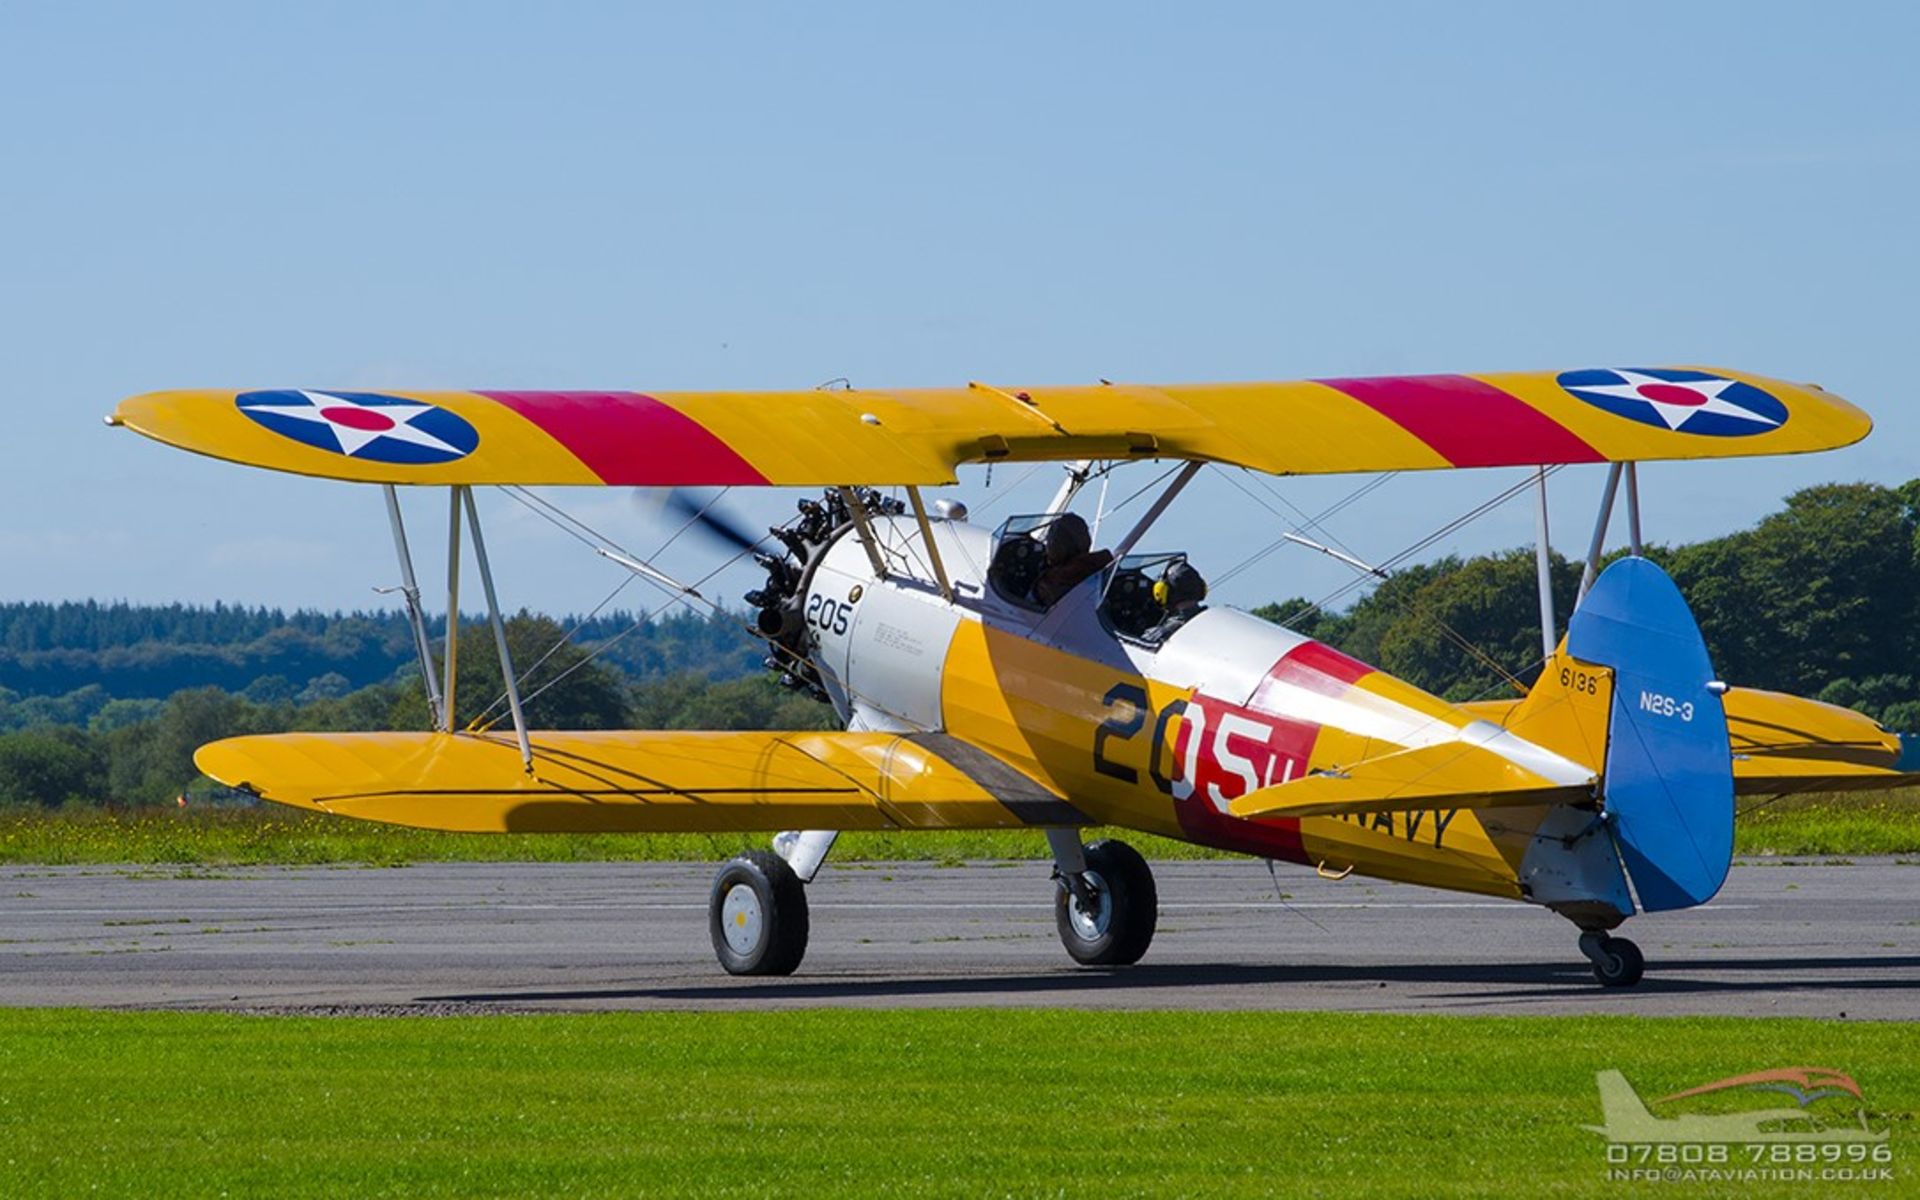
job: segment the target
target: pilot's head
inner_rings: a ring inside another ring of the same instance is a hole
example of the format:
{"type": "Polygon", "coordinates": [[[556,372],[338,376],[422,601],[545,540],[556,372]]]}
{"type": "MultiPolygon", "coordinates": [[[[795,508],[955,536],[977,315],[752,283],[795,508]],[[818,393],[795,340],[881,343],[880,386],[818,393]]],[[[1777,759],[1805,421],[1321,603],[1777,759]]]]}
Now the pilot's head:
{"type": "Polygon", "coordinates": [[[1176,561],[1167,568],[1161,579],[1154,585],[1154,596],[1170,613],[1189,613],[1203,602],[1207,594],[1205,581],[1199,572],[1184,561],[1176,561]]]}
{"type": "Polygon", "coordinates": [[[1045,549],[1047,561],[1050,566],[1062,565],[1089,552],[1093,546],[1090,531],[1085,519],[1076,514],[1069,512],[1058,516],[1048,527],[1045,534],[1045,549]]]}

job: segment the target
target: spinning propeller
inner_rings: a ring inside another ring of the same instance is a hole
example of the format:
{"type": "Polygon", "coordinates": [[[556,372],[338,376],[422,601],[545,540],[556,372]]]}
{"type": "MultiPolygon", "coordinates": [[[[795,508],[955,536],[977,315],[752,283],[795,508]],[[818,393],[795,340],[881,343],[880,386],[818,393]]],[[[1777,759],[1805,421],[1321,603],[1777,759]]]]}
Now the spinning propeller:
{"type": "Polygon", "coordinates": [[[749,550],[757,547],[765,540],[767,535],[754,536],[735,518],[720,511],[713,500],[704,501],[685,489],[673,489],[665,494],[664,508],[691,522],[693,526],[709,537],[739,550],[749,550]]]}

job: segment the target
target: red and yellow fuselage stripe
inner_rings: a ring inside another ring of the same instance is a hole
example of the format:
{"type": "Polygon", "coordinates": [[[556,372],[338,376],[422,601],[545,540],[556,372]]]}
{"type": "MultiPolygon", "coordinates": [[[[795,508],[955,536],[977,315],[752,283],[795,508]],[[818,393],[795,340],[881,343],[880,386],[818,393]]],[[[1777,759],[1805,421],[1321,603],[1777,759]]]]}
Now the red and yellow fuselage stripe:
{"type": "MultiPolygon", "coordinates": [[[[1227,850],[1434,886],[1511,897],[1520,895],[1516,868],[1525,843],[1498,845],[1476,814],[1468,810],[1381,814],[1360,818],[1242,820],[1227,814],[1227,803],[1254,788],[1280,784],[1314,771],[1387,754],[1412,742],[1442,740],[1475,719],[1472,715],[1317,643],[1307,642],[1274,664],[1254,696],[1243,705],[1127,672],[973,622],[962,622],[944,665],[943,705],[948,733],[991,752],[1064,796],[1094,820],[1227,850]]],[[[1501,821],[1518,827],[1529,810],[1507,809],[1501,821]]]]}

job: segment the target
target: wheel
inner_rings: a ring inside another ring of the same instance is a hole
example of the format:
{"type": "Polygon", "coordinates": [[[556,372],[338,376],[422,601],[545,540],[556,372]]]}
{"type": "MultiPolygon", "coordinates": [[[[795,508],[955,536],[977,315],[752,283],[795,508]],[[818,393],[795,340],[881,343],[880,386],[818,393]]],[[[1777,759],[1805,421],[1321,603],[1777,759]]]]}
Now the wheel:
{"type": "Polygon", "coordinates": [[[1157,890],[1148,864],[1132,847],[1118,840],[1104,840],[1085,847],[1086,879],[1093,889],[1092,906],[1084,906],[1061,880],[1056,897],[1056,923],[1062,941],[1069,954],[1082,965],[1100,966],[1131,965],[1142,957],[1151,943],[1157,923],[1157,890]]]}
{"type": "Polygon", "coordinates": [[[804,885],[788,864],[775,853],[753,850],[725,863],[716,875],[710,895],[710,934],[717,957],[726,971],[734,975],[788,975],[796,969],[805,954],[810,927],[804,885]]]}
{"type": "Polygon", "coordinates": [[[1644,957],[1636,944],[1628,939],[1608,936],[1602,939],[1599,956],[1594,962],[1593,969],[1598,982],[1604,987],[1627,987],[1635,985],[1641,980],[1644,969],[1644,957]]]}

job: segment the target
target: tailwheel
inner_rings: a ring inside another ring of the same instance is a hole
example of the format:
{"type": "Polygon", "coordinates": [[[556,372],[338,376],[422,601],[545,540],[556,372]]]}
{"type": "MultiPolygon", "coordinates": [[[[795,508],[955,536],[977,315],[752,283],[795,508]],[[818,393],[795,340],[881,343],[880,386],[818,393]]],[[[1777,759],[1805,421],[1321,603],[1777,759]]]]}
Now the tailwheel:
{"type": "Polygon", "coordinates": [[[1135,964],[1151,944],[1157,921],[1157,890],[1148,864],[1131,846],[1115,839],[1089,844],[1084,851],[1086,870],[1075,876],[1061,876],[1056,901],[1056,923],[1062,941],[1069,954],[1081,965],[1104,966],[1135,964]]]}
{"type": "Polygon", "coordinates": [[[796,969],[804,956],[810,928],[804,885],[786,861],[770,851],[750,851],[725,863],[716,875],[710,897],[710,933],[715,952],[725,971],[735,975],[788,975],[796,969]]]}
{"type": "Polygon", "coordinates": [[[1640,982],[1644,971],[1644,957],[1635,943],[1630,940],[1595,932],[1581,934],[1580,947],[1592,962],[1595,977],[1603,987],[1630,987],[1640,982]]]}

